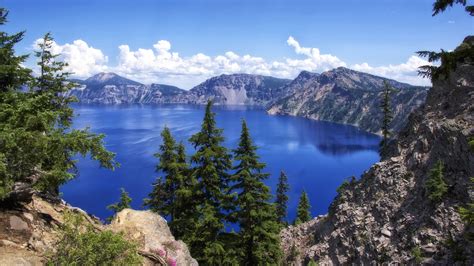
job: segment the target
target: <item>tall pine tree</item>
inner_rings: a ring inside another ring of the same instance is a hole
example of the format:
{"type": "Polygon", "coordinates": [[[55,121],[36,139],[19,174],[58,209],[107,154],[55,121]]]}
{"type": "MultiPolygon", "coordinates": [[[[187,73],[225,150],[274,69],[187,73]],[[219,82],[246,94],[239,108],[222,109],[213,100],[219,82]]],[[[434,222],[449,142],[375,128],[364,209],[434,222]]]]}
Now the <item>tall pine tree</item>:
{"type": "Polygon", "coordinates": [[[381,129],[382,131],[383,139],[382,139],[380,144],[381,148],[383,148],[387,145],[389,138],[391,134],[390,129],[390,125],[393,118],[392,112],[390,104],[390,95],[393,89],[391,87],[387,81],[384,81],[384,89],[382,93],[381,109],[383,114],[382,125],[381,129]]]}
{"type": "Polygon", "coordinates": [[[241,259],[241,265],[249,265],[278,264],[281,256],[281,251],[279,245],[279,225],[276,220],[275,209],[274,205],[268,201],[271,199],[270,189],[262,182],[270,175],[261,171],[266,167],[264,163],[259,162],[259,157],[256,153],[257,147],[253,145],[247,126],[245,121],[242,121],[242,129],[238,148],[234,150],[234,157],[238,164],[234,167],[235,173],[232,177],[234,184],[232,188],[238,193],[236,217],[240,227],[240,244],[243,255],[241,259]]]}
{"type": "Polygon", "coordinates": [[[288,198],[287,193],[289,189],[288,179],[286,175],[282,170],[279,177],[279,179],[276,192],[276,201],[275,199],[276,209],[277,221],[283,226],[287,225],[286,217],[287,215],[287,206],[288,198]]]}
{"type": "Polygon", "coordinates": [[[300,197],[297,209],[297,216],[294,222],[295,226],[296,225],[309,221],[311,218],[310,208],[311,208],[309,201],[309,199],[307,193],[303,190],[300,197]]]}
{"type": "MultiPolygon", "coordinates": [[[[104,136],[91,133],[88,129],[71,129],[73,114],[73,109],[68,105],[75,99],[67,97],[62,94],[75,86],[68,81],[69,73],[63,70],[66,64],[56,61],[56,55],[51,53],[53,40],[50,34],[46,34],[39,44],[39,49],[36,53],[41,74],[35,78],[28,75],[30,71],[20,66],[26,57],[14,55],[13,46],[23,38],[22,33],[10,35],[0,31],[0,74],[2,78],[0,82],[0,143],[0,199],[11,196],[11,183],[18,181],[31,181],[37,189],[58,195],[59,187],[77,174],[76,161],[72,158],[78,154],[85,156],[89,153],[92,158],[99,161],[101,166],[113,169],[117,164],[113,161],[114,155],[105,149],[102,141],[104,136]],[[24,92],[22,85],[28,85],[30,91],[24,92]]],[[[6,13],[5,9],[0,9],[0,24],[6,22],[6,13]]]]}
{"type": "Polygon", "coordinates": [[[153,185],[153,190],[143,204],[150,207],[151,210],[169,218],[169,225],[171,230],[176,238],[181,239],[184,235],[187,227],[183,223],[193,224],[189,213],[193,210],[191,200],[195,183],[190,175],[186,159],[185,149],[183,144],[177,144],[168,127],[165,127],[161,133],[162,139],[162,143],[159,148],[159,152],[154,155],[160,160],[156,167],[156,171],[164,174],[164,176],[159,176],[153,185]]]}
{"type": "Polygon", "coordinates": [[[223,230],[227,215],[227,210],[231,208],[231,197],[228,192],[229,182],[229,176],[228,171],[232,165],[231,156],[222,144],[224,140],[222,133],[222,129],[217,128],[215,120],[215,114],[211,111],[212,103],[210,100],[206,107],[205,113],[200,132],[193,135],[189,140],[195,148],[197,152],[190,158],[193,165],[192,174],[197,181],[196,195],[195,200],[199,217],[197,217],[195,232],[191,237],[189,244],[194,257],[201,263],[207,264],[224,262],[225,257],[224,250],[224,243],[220,240],[219,235],[223,230]]]}

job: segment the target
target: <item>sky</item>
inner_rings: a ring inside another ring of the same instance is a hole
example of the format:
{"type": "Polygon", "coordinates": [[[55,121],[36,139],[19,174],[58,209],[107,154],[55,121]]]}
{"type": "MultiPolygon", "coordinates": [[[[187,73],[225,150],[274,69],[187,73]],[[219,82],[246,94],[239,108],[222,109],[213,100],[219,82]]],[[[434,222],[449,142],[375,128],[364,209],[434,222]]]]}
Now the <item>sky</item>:
{"type": "MultiPolygon", "coordinates": [[[[69,63],[68,71],[74,72],[74,77],[83,79],[100,72],[113,72],[143,83],[162,83],[189,89],[210,77],[222,74],[241,73],[268,75],[283,78],[294,78],[303,70],[319,73],[341,66],[417,85],[430,85],[429,81],[418,76],[416,71],[419,66],[427,64],[426,60],[417,56],[415,52],[421,50],[452,50],[468,35],[473,33],[474,21],[460,6],[456,6],[435,17],[430,16],[433,0],[207,0],[88,0],[0,0],[0,5],[10,10],[9,21],[1,30],[12,33],[26,29],[26,38],[15,48],[18,54],[31,54],[46,32],[51,32],[55,40],[53,52],[61,54],[60,59],[69,63]]],[[[35,61],[32,56],[25,64],[29,67],[35,67],[35,61]]]]}

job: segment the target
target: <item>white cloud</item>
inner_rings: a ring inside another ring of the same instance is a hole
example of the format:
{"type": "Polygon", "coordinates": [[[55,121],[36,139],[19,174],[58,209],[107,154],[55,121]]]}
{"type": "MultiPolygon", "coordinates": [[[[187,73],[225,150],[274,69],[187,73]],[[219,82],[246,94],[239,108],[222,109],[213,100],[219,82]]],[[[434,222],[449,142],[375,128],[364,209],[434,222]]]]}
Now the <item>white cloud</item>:
{"type": "MultiPolygon", "coordinates": [[[[261,57],[249,55],[240,55],[232,51],[228,51],[222,55],[212,56],[200,53],[185,57],[174,51],[170,42],[166,40],[160,40],[149,48],[140,48],[132,51],[127,44],[119,45],[118,64],[114,66],[107,65],[109,59],[98,49],[94,48],[81,40],[76,40],[71,44],[67,43],[63,45],[53,43],[53,52],[62,54],[61,59],[69,63],[68,71],[74,72],[76,77],[84,78],[103,71],[110,71],[144,83],[150,83],[154,82],[174,85],[184,88],[190,88],[210,77],[222,74],[241,73],[268,75],[283,78],[294,78],[303,70],[315,72],[323,72],[341,66],[347,66],[347,64],[336,56],[329,54],[322,54],[318,48],[308,47],[302,47],[296,39],[291,36],[287,39],[287,43],[299,58],[288,58],[276,61],[268,61],[261,57]]],[[[387,77],[414,84],[427,84],[427,82],[416,75],[417,67],[428,63],[417,56],[412,56],[404,64],[374,67],[365,63],[351,65],[353,69],[387,77]]],[[[36,40],[35,45],[41,40],[36,40]]]]}
{"type": "Polygon", "coordinates": [[[381,66],[375,67],[371,66],[366,63],[359,64],[355,64],[351,66],[352,69],[373,74],[376,75],[393,79],[411,84],[418,85],[430,85],[430,80],[419,77],[417,73],[419,67],[425,65],[431,64],[428,61],[421,58],[413,55],[407,61],[407,62],[396,65],[381,66]]]}
{"type": "MultiPolygon", "coordinates": [[[[66,70],[75,74],[73,75],[80,78],[85,78],[90,76],[99,72],[108,71],[107,61],[108,63],[108,57],[103,54],[101,50],[89,46],[85,41],[79,39],[74,41],[72,44],[68,43],[60,45],[53,41],[51,50],[53,54],[60,54],[59,59],[68,63],[66,70]]],[[[44,40],[38,38],[34,43],[33,47],[36,51],[39,47],[38,44],[44,40]]]]}

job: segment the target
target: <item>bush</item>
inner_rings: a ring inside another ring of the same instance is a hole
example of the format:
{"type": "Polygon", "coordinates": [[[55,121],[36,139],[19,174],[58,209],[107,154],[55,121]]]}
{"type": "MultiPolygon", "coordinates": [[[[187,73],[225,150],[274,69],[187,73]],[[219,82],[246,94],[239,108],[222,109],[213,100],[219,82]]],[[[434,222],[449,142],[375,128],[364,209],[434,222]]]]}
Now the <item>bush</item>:
{"type": "Polygon", "coordinates": [[[141,257],[137,252],[137,245],[124,239],[123,235],[108,231],[102,231],[96,232],[91,225],[84,225],[83,217],[77,214],[69,213],[65,213],[65,223],[61,229],[60,238],[56,246],[57,249],[55,253],[49,256],[48,265],[141,265],[141,257]]]}

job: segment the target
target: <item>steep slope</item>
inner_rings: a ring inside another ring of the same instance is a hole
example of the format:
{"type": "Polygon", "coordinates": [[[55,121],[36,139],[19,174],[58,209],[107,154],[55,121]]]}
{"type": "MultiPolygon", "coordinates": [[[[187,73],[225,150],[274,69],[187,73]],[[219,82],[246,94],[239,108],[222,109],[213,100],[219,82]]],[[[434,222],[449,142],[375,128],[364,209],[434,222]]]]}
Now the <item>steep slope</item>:
{"type": "Polygon", "coordinates": [[[179,103],[187,100],[184,97],[188,92],[173,86],[159,84],[145,85],[139,83],[122,77],[113,73],[100,73],[83,81],[75,80],[80,86],[68,92],[66,95],[70,96],[74,96],[78,98],[80,102],[85,103],[115,104],[130,103],[179,103]]]}
{"type": "MultiPolygon", "coordinates": [[[[307,223],[295,227],[291,226],[281,232],[283,249],[288,257],[293,245],[298,252],[292,252],[298,264],[311,259],[324,264],[363,264],[388,262],[407,263],[433,263],[451,265],[456,262],[467,265],[474,264],[474,245],[468,238],[474,233],[474,229],[463,222],[457,210],[459,206],[464,206],[473,200],[473,190],[469,178],[474,176],[474,154],[467,141],[474,136],[474,63],[468,60],[458,63],[456,70],[450,73],[449,78],[434,80],[425,104],[410,116],[408,123],[386,151],[381,161],[364,173],[359,181],[353,180],[340,188],[339,194],[330,207],[328,215],[318,217],[307,223]],[[444,179],[449,189],[440,202],[430,201],[426,187],[430,171],[439,159],[444,163],[444,179]]],[[[465,40],[463,46],[474,46],[474,36],[465,40]]]]}
{"type": "Polygon", "coordinates": [[[400,130],[405,124],[409,114],[424,102],[427,87],[417,87],[376,76],[341,67],[323,73],[319,75],[303,72],[292,82],[282,89],[288,91],[290,96],[281,99],[267,109],[269,114],[280,114],[307,117],[313,119],[354,125],[369,132],[379,133],[381,125],[382,115],[380,111],[380,100],[385,81],[395,88],[391,102],[394,117],[391,126],[394,131],[400,130]]]}
{"type": "Polygon", "coordinates": [[[280,98],[285,95],[285,90],[280,89],[285,85],[291,81],[290,80],[258,75],[244,74],[234,74],[230,75],[222,75],[209,79],[190,90],[190,94],[194,96],[195,98],[189,101],[198,104],[205,104],[209,99],[213,99],[215,104],[240,105],[257,105],[264,106],[273,101],[280,98]]]}

